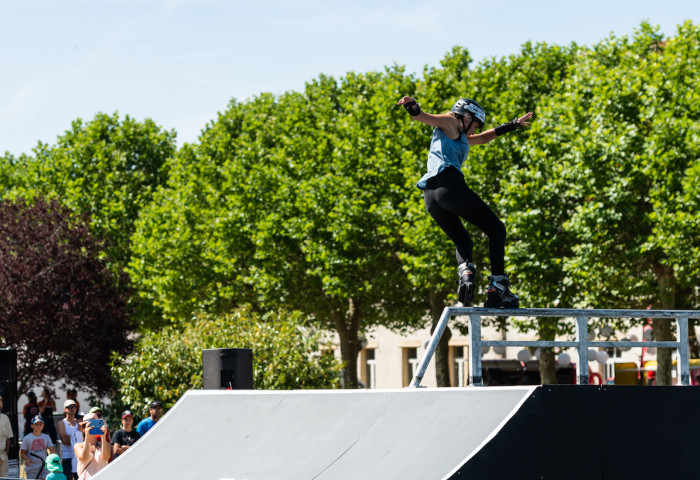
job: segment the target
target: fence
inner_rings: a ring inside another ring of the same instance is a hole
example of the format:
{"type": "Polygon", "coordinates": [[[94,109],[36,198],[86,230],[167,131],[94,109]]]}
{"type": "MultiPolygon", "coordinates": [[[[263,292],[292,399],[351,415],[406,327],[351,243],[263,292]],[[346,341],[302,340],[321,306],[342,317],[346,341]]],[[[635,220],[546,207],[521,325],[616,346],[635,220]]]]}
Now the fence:
{"type": "Polygon", "coordinates": [[[690,385],[689,347],[688,338],[689,319],[700,319],[700,311],[662,310],[550,309],[502,309],[467,307],[446,307],[443,312],[415,375],[410,383],[410,387],[419,387],[426,370],[450,318],[454,316],[469,316],[470,352],[469,373],[471,385],[482,386],[482,347],[489,346],[559,347],[567,348],[576,347],[580,361],[576,364],[577,376],[577,384],[584,385],[589,384],[588,357],[588,349],[592,347],[642,347],[673,348],[679,350],[678,377],[682,385],[690,385]],[[576,322],[576,341],[535,341],[509,340],[485,341],[481,339],[481,321],[483,316],[532,317],[574,318],[576,322]],[[588,322],[589,318],[662,318],[675,319],[677,323],[677,341],[588,341],[588,322]]]}

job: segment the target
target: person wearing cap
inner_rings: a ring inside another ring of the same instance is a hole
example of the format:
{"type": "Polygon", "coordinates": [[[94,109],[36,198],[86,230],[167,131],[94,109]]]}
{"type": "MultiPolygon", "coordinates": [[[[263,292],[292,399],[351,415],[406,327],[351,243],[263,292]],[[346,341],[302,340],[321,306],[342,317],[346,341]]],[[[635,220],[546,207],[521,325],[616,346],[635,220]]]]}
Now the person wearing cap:
{"type": "Polygon", "coordinates": [[[74,444],[74,450],[77,461],[77,471],[79,480],[87,480],[108,465],[111,454],[111,446],[107,439],[108,428],[104,422],[99,429],[101,435],[98,435],[90,426],[90,420],[99,420],[96,413],[90,413],[85,416],[80,424],[80,429],[84,436],[84,441],[74,444]],[[101,438],[98,442],[98,436],[101,438]]]}
{"type": "MultiPolygon", "coordinates": [[[[96,406],[90,409],[89,413],[97,415],[98,420],[99,419],[103,419],[103,412],[101,408],[102,407],[96,406]]],[[[109,430],[107,430],[106,434],[107,440],[110,444],[111,446],[112,441],[111,436],[109,430]]],[[[114,458],[114,457],[110,448],[110,456],[109,461],[111,462],[114,458]]],[[[100,435],[97,436],[97,441],[100,442],[100,435]]]]}
{"type": "Polygon", "coordinates": [[[20,450],[20,455],[25,464],[25,470],[27,478],[41,479],[45,479],[49,472],[46,469],[44,463],[48,453],[56,453],[56,449],[49,435],[42,433],[44,426],[44,421],[41,415],[36,415],[31,422],[32,432],[26,435],[22,442],[20,450]]]}
{"type": "Polygon", "coordinates": [[[10,451],[10,444],[11,440],[14,436],[10,421],[8,416],[1,413],[4,403],[2,396],[0,396],[0,477],[8,477],[8,464],[9,460],[8,456],[10,451]]]}
{"type": "Polygon", "coordinates": [[[122,428],[115,432],[112,445],[114,458],[116,458],[130,448],[141,436],[138,432],[133,429],[133,414],[128,410],[122,412],[121,418],[122,428]]]}
{"type": "Polygon", "coordinates": [[[61,453],[62,463],[63,467],[62,471],[67,476],[71,476],[77,479],[77,474],[73,467],[75,457],[71,442],[71,438],[73,434],[78,428],[78,421],[76,420],[77,406],[75,400],[69,399],[64,402],[64,417],[58,425],[58,435],[62,444],[61,453]]]}
{"type": "Polygon", "coordinates": [[[25,420],[23,435],[27,436],[26,435],[32,432],[31,422],[34,417],[39,414],[39,409],[37,401],[37,395],[32,391],[28,391],[26,395],[28,399],[28,403],[25,404],[23,408],[23,416],[25,420]]]}
{"type": "Polygon", "coordinates": [[[50,472],[46,478],[48,480],[67,480],[66,476],[63,472],[63,466],[60,457],[56,454],[51,454],[46,457],[45,465],[46,469],[50,472]]]}
{"type": "Polygon", "coordinates": [[[66,391],[66,398],[75,402],[77,411],[80,411],[80,403],[77,398],[77,390],[73,388],[72,388],[66,391]]]}
{"type": "Polygon", "coordinates": [[[163,416],[162,405],[160,401],[155,400],[150,403],[149,408],[150,416],[140,421],[136,429],[140,436],[144,436],[159,420],[163,416]]]}

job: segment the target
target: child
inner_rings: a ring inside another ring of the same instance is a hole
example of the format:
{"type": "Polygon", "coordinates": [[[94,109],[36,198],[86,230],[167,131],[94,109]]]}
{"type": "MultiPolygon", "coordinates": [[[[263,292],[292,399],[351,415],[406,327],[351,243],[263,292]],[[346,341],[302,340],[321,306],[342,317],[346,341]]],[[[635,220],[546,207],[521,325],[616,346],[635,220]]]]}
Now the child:
{"type": "Polygon", "coordinates": [[[47,470],[51,472],[46,478],[46,480],[67,480],[67,479],[63,472],[62,462],[60,457],[56,454],[50,454],[46,459],[45,465],[47,470]]]}
{"type": "Polygon", "coordinates": [[[405,96],[396,103],[405,107],[412,119],[435,127],[428,157],[427,172],[418,182],[417,187],[424,191],[424,198],[427,210],[439,226],[455,244],[458,267],[458,300],[465,306],[469,306],[473,300],[476,273],[472,251],[473,243],[462,222],[462,218],[488,235],[491,272],[485,306],[493,308],[519,308],[519,298],[509,290],[509,277],[505,272],[504,259],[506,230],[503,223],[477,194],[467,186],[462,169],[471,146],[485,144],[530,122],[531,112],[502,125],[477,134],[476,130],[484,126],[486,118],[485,111],[478,103],[470,99],[459,99],[448,114],[431,114],[423,111],[413,98],[405,96]]]}
{"type": "Polygon", "coordinates": [[[32,432],[26,435],[23,440],[21,445],[20,454],[25,464],[26,477],[33,479],[45,479],[49,473],[45,468],[44,463],[47,456],[47,451],[55,455],[56,449],[49,435],[42,433],[44,426],[44,422],[41,415],[37,415],[32,418],[31,424],[32,432]]]}

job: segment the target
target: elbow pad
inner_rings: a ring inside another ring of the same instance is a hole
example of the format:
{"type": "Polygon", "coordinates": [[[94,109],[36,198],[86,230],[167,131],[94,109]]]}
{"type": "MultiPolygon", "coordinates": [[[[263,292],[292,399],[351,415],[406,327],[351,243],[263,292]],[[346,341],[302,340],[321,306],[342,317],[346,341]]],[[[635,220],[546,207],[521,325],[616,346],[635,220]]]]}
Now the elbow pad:
{"type": "Polygon", "coordinates": [[[502,124],[494,128],[496,136],[500,136],[513,131],[517,130],[521,125],[517,121],[517,117],[509,122],[502,124]]]}
{"type": "Polygon", "coordinates": [[[414,101],[411,102],[403,105],[405,108],[410,115],[414,117],[419,115],[421,113],[421,109],[418,103],[414,101]]]}

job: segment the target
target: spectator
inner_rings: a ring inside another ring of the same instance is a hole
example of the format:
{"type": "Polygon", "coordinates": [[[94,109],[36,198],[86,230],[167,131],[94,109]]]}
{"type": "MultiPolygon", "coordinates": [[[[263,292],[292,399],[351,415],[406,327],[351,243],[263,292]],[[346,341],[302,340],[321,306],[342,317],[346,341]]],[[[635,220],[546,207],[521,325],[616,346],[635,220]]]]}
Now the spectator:
{"type": "Polygon", "coordinates": [[[46,422],[43,433],[48,434],[55,445],[57,441],[57,435],[55,423],[53,417],[56,408],[56,404],[51,391],[47,388],[44,388],[42,394],[42,400],[38,402],[39,414],[44,418],[46,422]]]}
{"type": "Polygon", "coordinates": [[[42,432],[44,425],[43,419],[40,415],[36,415],[31,421],[32,432],[26,435],[23,439],[20,451],[20,455],[25,463],[25,470],[27,478],[39,479],[40,478],[45,479],[48,474],[44,464],[46,458],[48,453],[56,453],[56,449],[50,437],[42,432]]]}
{"type": "Polygon", "coordinates": [[[78,427],[76,429],[72,434],[70,440],[70,448],[73,452],[72,462],[71,467],[71,472],[75,472],[75,477],[78,478],[77,471],[77,460],[74,449],[76,444],[83,442],[84,438],[83,431],[84,433],[84,428],[82,424],[85,414],[84,412],[78,412],[76,415],[76,419],[78,423],[78,427]]]}
{"type": "Polygon", "coordinates": [[[162,405],[161,401],[153,400],[149,406],[150,416],[140,421],[136,429],[140,436],[144,436],[159,420],[162,416],[162,405]]]}
{"type": "Polygon", "coordinates": [[[129,410],[125,410],[122,414],[122,427],[114,433],[114,441],[112,444],[112,452],[115,458],[128,450],[141,436],[137,431],[133,429],[134,423],[134,417],[129,410]]]}
{"type": "Polygon", "coordinates": [[[46,469],[50,472],[46,478],[48,480],[68,480],[63,472],[63,468],[62,463],[60,457],[56,454],[51,454],[46,458],[45,465],[46,469]]]}
{"type": "Polygon", "coordinates": [[[6,415],[1,413],[4,403],[2,396],[0,396],[0,477],[8,477],[8,457],[10,449],[10,441],[14,436],[8,415],[6,415]]]}
{"type": "Polygon", "coordinates": [[[140,435],[137,431],[133,430],[133,415],[128,409],[122,413],[121,417],[122,429],[117,430],[114,436],[112,445],[114,458],[116,458],[130,448],[140,437],[140,435]]]}
{"type": "Polygon", "coordinates": [[[77,459],[79,480],[87,480],[108,465],[111,452],[111,446],[107,440],[108,427],[104,423],[99,430],[103,433],[99,435],[101,442],[97,441],[98,434],[91,432],[92,430],[89,425],[91,419],[98,419],[96,413],[88,413],[83,419],[81,423],[81,429],[84,434],[84,439],[82,443],[75,443],[74,450],[77,459]]]}
{"type": "Polygon", "coordinates": [[[76,471],[77,464],[74,460],[75,456],[73,450],[71,440],[72,435],[78,428],[78,422],[75,417],[77,412],[76,401],[69,399],[64,402],[64,417],[58,425],[58,435],[62,444],[61,452],[62,464],[62,471],[67,477],[71,477],[75,480],[78,478],[76,471]]]}
{"type": "Polygon", "coordinates": [[[30,391],[26,394],[28,398],[28,402],[23,408],[23,416],[25,420],[23,435],[24,436],[32,432],[32,428],[31,424],[32,420],[35,416],[39,414],[39,410],[37,402],[37,397],[33,391],[30,391]]]}
{"type": "MultiPolygon", "coordinates": [[[[104,416],[101,407],[97,406],[92,408],[91,409],[89,413],[97,415],[98,420],[99,419],[103,419],[104,416]]],[[[108,443],[111,445],[111,436],[109,430],[107,430],[106,435],[108,443]]],[[[110,456],[109,460],[110,462],[114,459],[111,448],[109,452],[110,456]]],[[[97,441],[99,444],[100,440],[100,435],[98,435],[97,437],[97,441]]]]}
{"type": "Polygon", "coordinates": [[[76,411],[80,411],[80,404],[77,398],[77,393],[76,389],[70,389],[66,391],[66,398],[75,402],[76,407],[76,411]]]}

